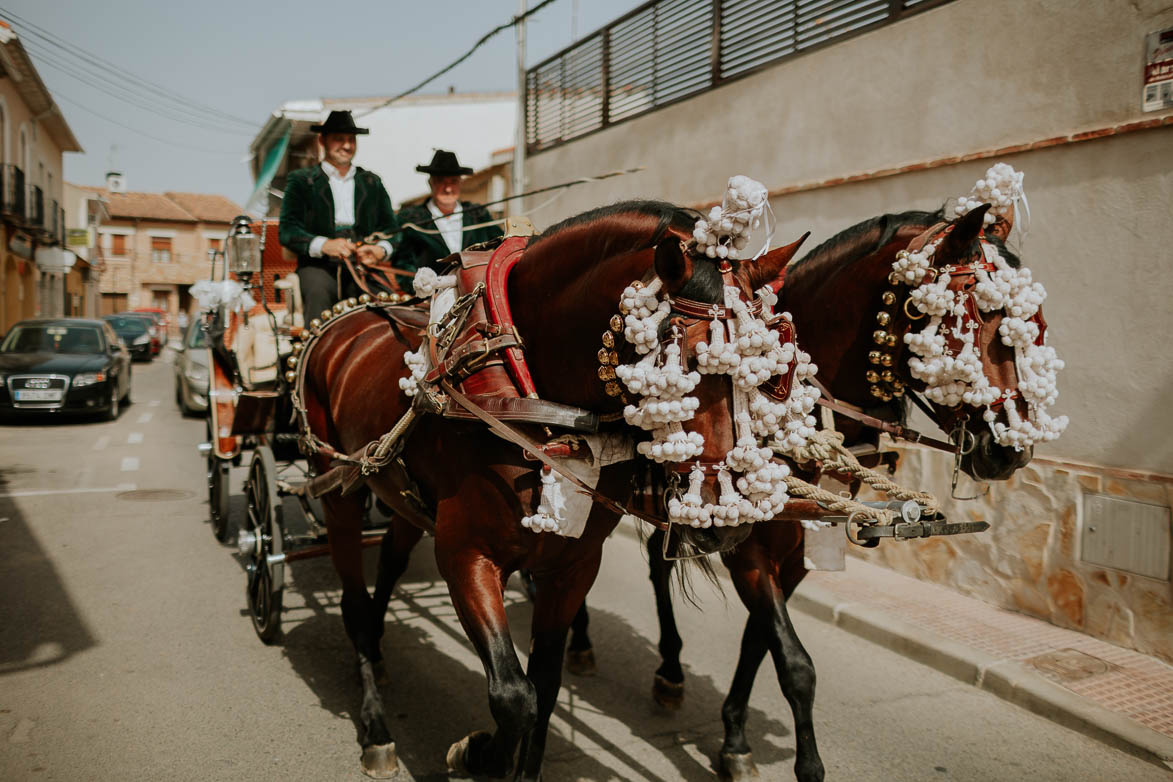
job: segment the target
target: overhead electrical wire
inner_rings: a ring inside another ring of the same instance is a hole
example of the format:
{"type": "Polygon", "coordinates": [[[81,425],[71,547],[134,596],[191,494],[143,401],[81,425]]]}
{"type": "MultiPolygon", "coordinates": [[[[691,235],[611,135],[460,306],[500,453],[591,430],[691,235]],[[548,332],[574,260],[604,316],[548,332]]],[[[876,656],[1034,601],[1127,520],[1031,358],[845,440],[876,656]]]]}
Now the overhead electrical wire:
{"type": "Polygon", "coordinates": [[[81,48],[32,23],[4,8],[0,7],[0,15],[16,22],[29,35],[39,39],[75,58],[104,71],[108,71],[110,75],[129,82],[139,90],[152,93],[156,97],[169,101],[182,109],[189,110],[193,108],[217,117],[221,120],[241,125],[254,130],[257,123],[233,115],[211,106],[177,95],[173,90],[143,78],[115,64],[81,48]]]}
{"type": "Polygon", "coordinates": [[[211,124],[194,114],[185,115],[164,107],[145,102],[148,99],[130,92],[118,85],[100,81],[100,77],[76,69],[36,47],[27,47],[32,55],[43,64],[107,95],[166,119],[207,131],[239,136],[249,135],[249,131],[211,124]]]}
{"type": "Polygon", "coordinates": [[[70,104],[100,119],[123,128],[143,137],[178,148],[214,154],[240,156],[240,151],[218,150],[182,144],[171,139],[166,139],[152,135],[141,130],[104,115],[61,93],[57,93],[56,97],[60,98],[70,104]]]}
{"type": "Polygon", "coordinates": [[[362,117],[387,106],[394,102],[412,94],[454,68],[466,60],[478,49],[495,35],[520,23],[557,0],[543,0],[535,6],[524,13],[514,16],[509,22],[499,25],[485,34],[465,53],[445,67],[409,89],[402,92],[373,107],[354,114],[358,117],[362,117]]]}

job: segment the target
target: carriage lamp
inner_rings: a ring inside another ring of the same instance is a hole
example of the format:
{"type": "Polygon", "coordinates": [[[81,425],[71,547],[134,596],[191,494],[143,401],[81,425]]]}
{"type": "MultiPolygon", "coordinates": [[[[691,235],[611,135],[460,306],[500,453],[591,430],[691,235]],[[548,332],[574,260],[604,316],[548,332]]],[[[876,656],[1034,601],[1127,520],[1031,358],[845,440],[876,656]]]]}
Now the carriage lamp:
{"type": "Polygon", "coordinates": [[[259,274],[262,269],[261,260],[260,237],[252,231],[250,218],[243,216],[235,218],[230,229],[227,244],[230,269],[246,286],[250,285],[253,275],[259,274]]]}

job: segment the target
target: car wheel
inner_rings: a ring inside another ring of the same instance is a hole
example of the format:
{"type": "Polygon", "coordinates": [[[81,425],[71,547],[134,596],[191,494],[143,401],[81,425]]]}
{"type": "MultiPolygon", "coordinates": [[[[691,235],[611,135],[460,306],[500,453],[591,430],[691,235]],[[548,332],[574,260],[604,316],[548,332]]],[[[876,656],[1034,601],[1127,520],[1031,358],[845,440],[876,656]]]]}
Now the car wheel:
{"type": "Polygon", "coordinates": [[[133,375],[130,369],[128,367],[127,376],[127,383],[126,392],[121,399],[121,403],[128,406],[133,403],[132,395],[133,389],[133,375]]]}
{"type": "Polygon", "coordinates": [[[117,383],[110,383],[110,396],[109,405],[105,413],[105,420],[112,421],[118,418],[120,411],[120,402],[117,383]]]}

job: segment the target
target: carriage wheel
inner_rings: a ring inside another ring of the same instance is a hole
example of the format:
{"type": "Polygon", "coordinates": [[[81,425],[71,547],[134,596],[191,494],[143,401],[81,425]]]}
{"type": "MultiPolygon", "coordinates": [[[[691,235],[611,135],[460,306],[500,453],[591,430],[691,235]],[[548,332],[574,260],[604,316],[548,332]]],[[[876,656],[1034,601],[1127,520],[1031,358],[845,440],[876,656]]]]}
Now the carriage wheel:
{"type": "MultiPolygon", "coordinates": [[[[217,540],[222,543],[227,542],[229,535],[229,461],[217,458],[214,447],[207,455],[207,475],[209,510],[211,529],[217,540]]],[[[215,443],[210,414],[206,426],[208,442],[215,443]]]]}
{"type": "Polygon", "coordinates": [[[284,564],[277,559],[283,550],[283,513],[276,483],[276,465],[271,449],[266,445],[259,445],[254,454],[245,488],[247,501],[247,526],[238,539],[241,552],[248,557],[247,599],[255,631],[264,643],[273,643],[280,631],[284,576],[284,564]]]}

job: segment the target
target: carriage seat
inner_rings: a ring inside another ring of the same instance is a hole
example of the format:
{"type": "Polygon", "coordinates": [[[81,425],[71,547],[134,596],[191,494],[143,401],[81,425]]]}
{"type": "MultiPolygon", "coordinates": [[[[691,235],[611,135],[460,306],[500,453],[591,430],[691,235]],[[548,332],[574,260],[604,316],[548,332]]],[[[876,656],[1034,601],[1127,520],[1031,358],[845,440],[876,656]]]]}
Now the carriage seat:
{"type": "MultiPolygon", "coordinates": [[[[238,324],[234,347],[243,386],[248,390],[254,390],[272,385],[278,379],[280,356],[289,353],[291,349],[290,339],[280,331],[274,335],[271,322],[263,307],[258,305],[249,311],[248,327],[238,324]]],[[[288,317],[288,311],[283,304],[269,305],[280,325],[288,317]]]]}

